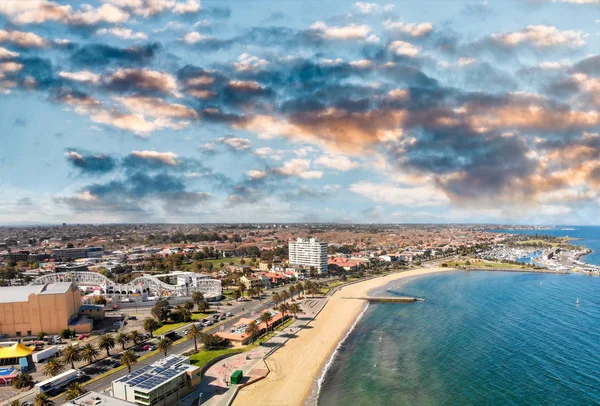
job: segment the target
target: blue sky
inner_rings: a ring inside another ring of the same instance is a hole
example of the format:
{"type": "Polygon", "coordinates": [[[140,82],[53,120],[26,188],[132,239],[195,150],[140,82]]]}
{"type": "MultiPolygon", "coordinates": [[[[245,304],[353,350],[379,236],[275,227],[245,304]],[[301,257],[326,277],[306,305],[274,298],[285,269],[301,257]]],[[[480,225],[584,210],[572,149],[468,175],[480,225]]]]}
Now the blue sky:
{"type": "Polygon", "coordinates": [[[498,222],[549,224],[600,224],[600,2],[596,0],[520,1],[443,1],[379,3],[332,1],[296,1],[216,2],[189,0],[110,0],[83,2],[22,1],[2,0],[0,10],[0,222],[291,222],[314,221],[357,222],[498,222]]]}

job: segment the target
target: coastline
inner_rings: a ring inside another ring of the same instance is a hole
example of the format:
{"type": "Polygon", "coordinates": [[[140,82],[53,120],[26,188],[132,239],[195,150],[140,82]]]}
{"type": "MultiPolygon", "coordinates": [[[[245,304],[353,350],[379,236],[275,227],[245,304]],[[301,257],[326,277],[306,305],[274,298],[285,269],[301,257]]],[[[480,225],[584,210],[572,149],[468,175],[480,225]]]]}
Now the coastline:
{"type": "Polygon", "coordinates": [[[266,360],[270,372],[266,379],[241,389],[233,404],[243,406],[268,405],[303,405],[313,389],[316,380],[338,346],[366,306],[367,301],[358,298],[367,296],[369,291],[399,279],[441,272],[456,271],[452,268],[433,267],[413,270],[392,274],[341,287],[333,294],[317,317],[309,324],[310,328],[303,329],[297,334],[297,338],[290,341],[266,360]]]}

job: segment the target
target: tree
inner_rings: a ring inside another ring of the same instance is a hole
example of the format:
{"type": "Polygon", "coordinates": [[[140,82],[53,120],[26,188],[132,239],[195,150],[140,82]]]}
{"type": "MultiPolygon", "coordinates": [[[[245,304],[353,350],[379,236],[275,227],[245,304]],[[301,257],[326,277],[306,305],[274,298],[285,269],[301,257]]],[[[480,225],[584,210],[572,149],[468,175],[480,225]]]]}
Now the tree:
{"type": "Polygon", "coordinates": [[[288,303],[283,303],[278,306],[278,310],[282,313],[282,322],[283,320],[288,312],[289,312],[290,306],[288,303]]]}
{"type": "Polygon", "coordinates": [[[39,340],[43,340],[44,338],[47,334],[48,333],[41,331],[43,332],[41,332],[36,335],[36,339],[39,340]]]}
{"type": "Polygon", "coordinates": [[[247,326],[245,333],[250,335],[252,337],[252,341],[253,341],[255,336],[257,336],[260,332],[260,330],[256,322],[255,321],[251,321],[247,326]]]}
{"type": "Polygon", "coordinates": [[[137,344],[142,341],[142,337],[139,331],[138,330],[134,330],[129,333],[130,340],[135,344],[137,344]]]}
{"type": "Polygon", "coordinates": [[[293,301],[294,294],[295,294],[297,290],[295,285],[290,285],[288,289],[290,296],[290,297],[293,301]]]}
{"type": "Polygon", "coordinates": [[[130,349],[126,351],[121,355],[120,360],[121,365],[127,366],[129,374],[130,372],[131,374],[131,366],[137,364],[138,362],[137,356],[133,350],[130,349]]]}
{"type": "Polygon", "coordinates": [[[68,329],[65,329],[61,330],[60,335],[63,339],[68,339],[72,337],[72,335],[73,335],[71,330],[67,328],[68,329]]]}
{"type": "Polygon", "coordinates": [[[289,311],[297,320],[297,316],[298,314],[302,314],[304,313],[300,305],[296,303],[292,303],[289,307],[289,311]]]}
{"type": "Polygon", "coordinates": [[[238,290],[240,293],[242,297],[245,290],[246,292],[246,286],[241,282],[239,282],[237,286],[238,286],[238,290]]]}
{"type": "Polygon", "coordinates": [[[63,372],[65,368],[64,369],[64,364],[57,358],[53,358],[49,360],[48,360],[44,366],[44,375],[52,377],[57,375],[63,372]]]}
{"type": "Polygon", "coordinates": [[[74,363],[81,360],[81,350],[78,346],[70,345],[63,349],[62,354],[62,363],[71,365],[71,369],[75,369],[74,363]]]}
{"type": "Polygon", "coordinates": [[[143,322],[143,327],[146,332],[150,334],[151,337],[155,337],[153,335],[153,331],[157,330],[161,325],[158,321],[151,317],[147,317],[143,322]]]}
{"type": "Polygon", "coordinates": [[[46,394],[43,393],[37,394],[34,399],[34,406],[54,406],[55,404],[46,394]]]}
{"type": "Polygon", "coordinates": [[[209,334],[202,334],[201,340],[207,350],[212,350],[227,347],[229,344],[229,340],[223,338],[217,335],[209,334]]]}
{"type": "Polygon", "coordinates": [[[96,296],[94,299],[94,304],[99,305],[106,305],[107,303],[107,299],[102,296],[96,296]]]}
{"type": "Polygon", "coordinates": [[[17,389],[31,388],[34,384],[34,382],[33,378],[30,374],[26,373],[19,373],[15,378],[13,382],[13,387],[17,389]]]}
{"type": "Polygon", "coordinates": [[[204,313],[208,311],[210,307],[210,305],[205,301],[201,301],[197,306],[198,311],[202,313],[204,313]]]}
{"type": "Polygon", "coordinates": [[[117,334],[115,341],[122,346],[122,349],[124,352],[126,344],[130,341],[131,341],[131,338],[128,333],[121,332],[117,334]]]}
{"type": "Polygon", "coordinates": [[[270,312],[266,311],[260,315],[259,321],[266,323],[266,326],[268,332],[269,330],[269,324],[272,319],[272,316],[270,312]]]}
{"type": "Polygon", "coordinates": [[[242,295],[240,292],[241,291],[236,290],[234,293],[234,298],[236,301],[239,300],[242,295]]]}
{"type": "Polygon", "coordinates": [[[192,294],[192,301],[196,306],[200,304],[200,303],[204,301],[204,296],[202,292],[198,291],[194,291],[192,294]]]}
{"type": "Polygon", "coordinates": [[[68,386],[65,392],[66,400],[72,400],[77,398],[83,395],[88,392],[80,383],[74,382],[68,386]]]}
{"type": "Polygon", "coordinates": [[[166,337],[164,337],[158,342],[157,347],[157,348],[167,356],[168,351],[173,347],[173,342],[170,338],[166,337]]]}
{"type": "Polygon", "coordinates": [[[272,295],[272,298],[275,304],[275,306],[278,306],[279,302],[281,302],[282,299],[280,294],[278,293],[276,293],[272,295]]]}
{"type": "Polygon", "coordinates": [[[200,328],[195,324],[193,324],[190,328],[186,337],[189,340],[193,340],[194,342],[195,352],[197,352],[198,351],[197,342],[202,336],[202,332],[200,328]]]}
{"type": "Polygon", "coordinates": [[[88,343],[82,348],[81,353],[81,359],[91,364],[92,363],[99,357],[99,351],[95,346],[90,343],[88,343]]]}
{"type": "Polygon", "coordinates": [[[253,288],[251,288],[247,290],[247,293],[250,298],[251,298],[255,297],[257,293],[257,289],[253,288]]]}
{"type": "Polygon", "coordinates": [[[192,301],[188,301],[184,304],[183,308],[189,311],[193,310],[195,303],[192,301]]]}
{"type": "Polygon", "coordinates": [[[110,350],[114,348],[116,344],[114,337],[110,334],[104,334],[100,339],[98,342],[98,347],[103,349],[106,350],[107,356],[108,358],[110,355],[110,350]]]}
{"type": "Polygon", "coordinates": [[[154,317],[158,320],[163,323],[168,319],[170,311],[169,312],[168,306],[168,302],[165,300],[159,300],[152,309],[151,312],[154,317]]]}
{"type": "Polygon", "coordinates": [[[8,405],[11,406],[22,406],[21,402],[18,399],[16,400],[11,401],[8,405]]]}

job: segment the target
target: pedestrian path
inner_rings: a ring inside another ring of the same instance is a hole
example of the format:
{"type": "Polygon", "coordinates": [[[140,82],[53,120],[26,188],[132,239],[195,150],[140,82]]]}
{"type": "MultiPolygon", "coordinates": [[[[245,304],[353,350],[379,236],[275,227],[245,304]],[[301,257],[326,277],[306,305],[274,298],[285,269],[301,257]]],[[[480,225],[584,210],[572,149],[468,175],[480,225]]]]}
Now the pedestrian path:
{"type": "Polygon", "coordinates": [[[228,406],[234,396],[237,385],[230,384],[229,380],[233,371],[242,370],[244,377],[243,384],[252,383],[265,377],[270,372],[263,360],[288,341],[296,337],[296,333],[306,326],[317,315],[327,302],[327,298],[308,299],[298,302],[304,312],[301,317],[262,345],[246,352],[234,355],[217,362],[206,371],[199,386],[196,391],[179,401],[176,406],[190,406],[196,404],[200,404],[208,406],[228,406]]]}

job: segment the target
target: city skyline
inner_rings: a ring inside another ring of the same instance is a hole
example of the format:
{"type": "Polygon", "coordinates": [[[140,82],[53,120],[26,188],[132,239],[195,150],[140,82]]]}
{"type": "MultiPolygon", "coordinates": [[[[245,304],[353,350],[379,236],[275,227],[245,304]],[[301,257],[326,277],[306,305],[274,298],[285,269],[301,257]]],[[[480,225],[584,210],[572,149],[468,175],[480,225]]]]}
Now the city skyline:
{"type": "Polygon", "coordinates": [[[275,222],[600,224],[600,24],[597,1],[527,1],[511,3],[471,1],[413,3],[317,2],[215,2],[190,0],[61,2],[4,0],[0,6],[0,131],[0,190],[0,223],[190,223],[275,222]]]}

